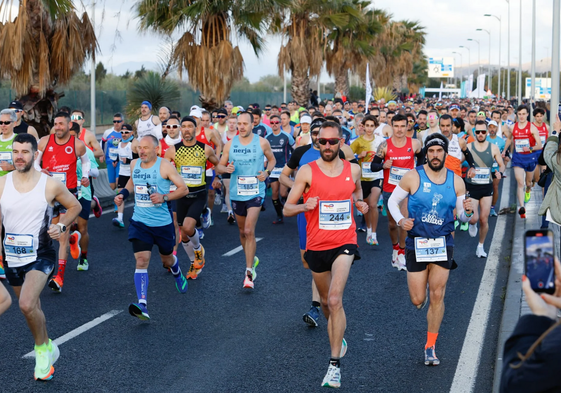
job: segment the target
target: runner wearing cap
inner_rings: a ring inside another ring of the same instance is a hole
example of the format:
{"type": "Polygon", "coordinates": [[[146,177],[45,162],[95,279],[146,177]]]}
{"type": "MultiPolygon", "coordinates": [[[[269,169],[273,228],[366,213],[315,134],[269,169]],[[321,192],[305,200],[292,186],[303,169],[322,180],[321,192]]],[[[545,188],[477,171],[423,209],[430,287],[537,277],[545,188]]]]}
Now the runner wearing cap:
{"type": "Polygon", "coordinates": [[[300,133],[296,139],[296,147],[307,145],[312,143],[310,132],[310,128],[312,121],[312,117],[308,114],[304,114],[300,119],[301,130],[300,133]]]}
{"type": "MultiPolygon", "coordinates": [[[[132,126],[128,124],[123,124],[121,130],[121,139],[118,145],[117,151],[119,164],[119,176],[117,182],[117,186],[119,192],[126,187],[131,175],[131,164],[132,160],[138,158],[138,139],[135,140],[132,126]]],[[[120,228],[124,228],[124,223],[123,219],[124,211],[124,204],[118,205],[118,210],[117,217],[112,219],[112,225],[120,228]]],[[[117,162],[113,162],[112,166],[117,167],[117,162]]]]}
{"type": "Polygon", "coordinates": [[[14,131],[13,131],[16,135],[22,133],[28,133],[34,136],[39,141],[38,131],[32,126],[26,123],[23,119],[23,104],[19,101],[12,101],[8,108],[14,110],[17,116],[17,120],[14,126],[14,131]]]}
{"type": "Polygon", "coordinates": [[[115,190],[117,187],[117,180],[119,172],[119,165],[118,146],[121,140],[121,130],[124,123],[124,116],[120,113],[116,113],[113,117],[113,127],[105,131],[102,138],[102,142],[105,153],[105,158],[109,183],[111,189],[115,190]],[[112,164],[116,163],[116,165],[112,164]]]}
{"type": "MultiPolygon", "coordinates": [[[[495,120],[491,120],[488,125],[488,133],[487,140],[498,147],[501,153],[501,157],[505,158],[504,157],[505,143],[505,139],[499,136],[498,135],[499,126],[495,120]]],[[[502,178],[498,178],[493,174],[498,171],[499,167],[497,162],[495,161],[492,168],[493,178],[493,193],[490,211],[490,217],[497,217],[498,215],[495,209],[496,204],[498,200],[499,194],[499,184],[502,178]]],[[[492,115],[493,117],[496,112],[495,110],[492,115]]]]}
{"type": "Polygon", "coordinates": [[[159,140],[163,139],[163,135],[161,129],[161,122],[158,116],[152,116],[152,103],[146,100],[142,102],[140,107],[141,113],[140,118],[135,121],[134,126],[139,141],[144,135],[150,134],[155,136],[159,140]]]}

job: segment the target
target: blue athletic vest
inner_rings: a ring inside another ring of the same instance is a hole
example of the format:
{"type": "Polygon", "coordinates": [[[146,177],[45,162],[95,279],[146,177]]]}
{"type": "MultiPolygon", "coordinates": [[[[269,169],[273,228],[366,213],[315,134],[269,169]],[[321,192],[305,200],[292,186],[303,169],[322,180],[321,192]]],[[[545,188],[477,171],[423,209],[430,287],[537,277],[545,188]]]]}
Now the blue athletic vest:
{"type": "Polygon", "coordinates": [[[260,139],[257,135],[253,134],[251,142],[247,145],[242,145],[238,134],[233,138],[229,153],[229,161],[234,163],[235,171],[231,174],[230,189],[230,196],[231,200],[240,201],[246,201],[258,197],[265,198],[265,183],[256,179],[260,171],[264,171],[264,154],[260,145],[260,139]]]}
{"type": "Polygon", "coordinates": [[[454,231],[454,216],[453,211],[456,205],[457,198],[454,185],[454,172],[446,168],[447,173],[446,180],[443,184],[435,184],[427,176],[423,166],[418,166],[416,169],[420,177],[420,182],[418,190],[409,197],[408,206],[409,218],[415,219],[413,228],[408,232],[407,247],[414,247],[414,237],[436,238],[443,236],[447,236],[447,246],[453,245],[453,241],[449,235],[454,231]]]}
{"type": "Polygon", "coordinates": [[[163,178],[160,173],[162,159],[158,157],[154,165],[149,168],[141,168],[141,159],[138,159],[134,168],[131,173],[134,186],[135,205],[132,219],[145,225],[151,227],[156,227],[168,225],[172,222],[171,215],[168,206],[164,201],[159,207],[152,204],[149,197],[151,193],[159,193],[164,195],[169,193],[171,181],[163,178]]]}

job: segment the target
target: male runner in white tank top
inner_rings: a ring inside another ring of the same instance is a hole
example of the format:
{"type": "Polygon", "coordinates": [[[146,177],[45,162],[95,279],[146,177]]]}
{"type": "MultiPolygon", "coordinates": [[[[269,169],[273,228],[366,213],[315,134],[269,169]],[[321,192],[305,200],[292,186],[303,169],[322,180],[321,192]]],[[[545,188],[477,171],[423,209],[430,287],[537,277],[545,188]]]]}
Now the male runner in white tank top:
{"type": "Polygon", "coordinates": [[[41,308],[39,297],[48,280],[54,271],[57,258],[51,239],[58,239],[76,218],[82,209],[77,199],[70,193],[63,183],[36,170],[33,165],[37,155],[37,140],[30,134],[19,134],[14,140],[12,153],[15,170],[7,175],[0,178],[0,199],[1,221],[4,231],[2,252],[6,263],[6,276],[16,295],[19,299],[19,306],[26,320],[35,342],[35,379],[48,380],[52,378],[54,371],[53,365],[59,356],[59,351],[55,343],[50,340],[47,333],[45,317],[41,308]],[[55,200],[67,209],[55,226],[51,222],[55,200]]]}
{"type": "Polygon", "coordinates": [[[159,117],[152,115],[152,105],[150,101],[143,101],[141,105],[141,114],[140,118],[136,120],[134,124],[137,134],[137,139],[140,140],[144,136],[150,134],[154,136],[160,141],[163,137],[161,126],[161,122],[159,117]]]}

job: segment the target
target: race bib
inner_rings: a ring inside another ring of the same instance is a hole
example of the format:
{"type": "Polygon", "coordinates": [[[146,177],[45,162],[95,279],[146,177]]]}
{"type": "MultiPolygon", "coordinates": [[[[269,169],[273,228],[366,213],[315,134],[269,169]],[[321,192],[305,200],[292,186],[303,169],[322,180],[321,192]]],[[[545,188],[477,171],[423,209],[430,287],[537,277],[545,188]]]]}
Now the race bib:
{"type": "Polygon", "coordinates": [[[271,178],[278,179],[280,177],[283,168],[277,168],[275,167],[269,176],[271,178]]]}
{"type": "Polygon", "coordinates": [[[109,159],[113,161],[119,160],[118,159],[118,148],[109,148],[109,159]]]}
{"type": "Polygon", "coordinates": [[[181,176],[184,180],[186,184],[196,186],[202,184],[202,174],[203,168],[199,166],[181,166],[180,171],[181,169],[181,176]]]}
{"type": "Polygon", "coordinates": [[[393,185],[398,185],[401,179],[410,169],[405,168],[393,167],[393,165],[390,169],[389,177],[388,182],[393,185]]]}
{"type": "Polygon", "coordinates": [[[363,162],[362,165],[362,177],[367,179],[374,180],[376,177],[377,173],[371,171],[371,162],[363,162]]]}
{"type": "Polygon", "coordinates": [[[66,173],[64,172],[50,172],[50,173],[54,179],[59,181],[66,185],[66,173]]]}
{"type": "Polygon", "coordinates": [[[136,205],[139,207],[154,207],[154,205],[151,200],[150,197],[150,192],[151,192],[147,186],[140,185],[136,185],[135,188],[135,197],[136,205]]]}
{"type": "Polygon", "coordinates": [[[415,240],[415,247],[416,261],[424,263],[433,262],[442,262],[448,260],[446,246],[446,241],[445,237],[440,237],[435,239],[431,239],[416,237],[415,240]]]}
{"type": "Polygon", "coordinates": [[[14,234],[8,233],[5,235],[4,245],[6,256],[6,260],[9,262],[26,262],[29,260],[35,260],[36,258],[34,247],[34,242],[33,235],[14,234]]]}
{"type": "Polygon", "coordinates": [[[256,176],[238,176],[237,181],[237,196],[251,196],[259,194],[259,181],[256,176]]]}
{"type": "Polygon", "coordinates": [[[542,149],[545,145],[546,141],[546,136],[540,135],[540,139],[542,144],[542,149]]]}
{"type": "Polygon", "coordinates": [[[490,168],[482,167],[475,167],[475,176],[471,179],[473,184],[489,184],[490,176],[491,171],[490,168]]]}
{"type": "Polygon", "coordinates": [[[319,212],[319,228],[325,230],[342,230],[350,228],[352,224],[351,202],[349,199],[344,201],[320,201],[319,212]]]}
{"type": "Polygon", "coordinates": [[[0,152],[0,161],[4,161],[11,165],[13,164],[12,157],[12,153],[10,152],[0,152]]]}
{"type": "Polygon", "coordinates": [[[515,142],[515,151],[518,153],[523,153],[525,147],[530,148],[530,143],[528,138],[523,138],[525,139],[516,139],[515,142]]]}

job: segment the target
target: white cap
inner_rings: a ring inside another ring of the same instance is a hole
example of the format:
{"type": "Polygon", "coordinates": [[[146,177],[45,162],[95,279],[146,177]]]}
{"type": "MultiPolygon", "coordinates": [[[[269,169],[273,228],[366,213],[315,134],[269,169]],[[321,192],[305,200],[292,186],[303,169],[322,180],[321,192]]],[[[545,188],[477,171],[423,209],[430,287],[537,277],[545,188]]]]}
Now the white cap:
{"type": "Polygon", "coordinates": [[[300,120],[300,123],[311,124],[312,120],[311,116],[307,115],[303,115],[300,120]]]}
{"type": "Polygon", "coordinates": [[[189,116],[194,117],[198,117],[196,118],[202,119],[202,113],[201,109],[197,106],[192,106],[191,109],[189,116]]]}
{"type": "Polygon", "coordinates": [[[487,124],[489,125],[493,125],[497,127],[498,127],[498,125],[496,121],[492,120],[487,124]]]}

